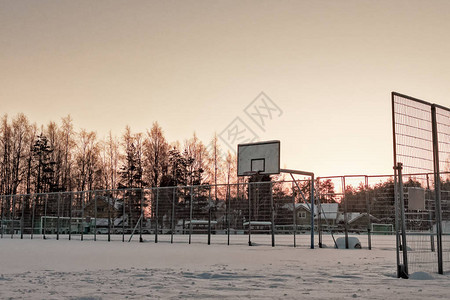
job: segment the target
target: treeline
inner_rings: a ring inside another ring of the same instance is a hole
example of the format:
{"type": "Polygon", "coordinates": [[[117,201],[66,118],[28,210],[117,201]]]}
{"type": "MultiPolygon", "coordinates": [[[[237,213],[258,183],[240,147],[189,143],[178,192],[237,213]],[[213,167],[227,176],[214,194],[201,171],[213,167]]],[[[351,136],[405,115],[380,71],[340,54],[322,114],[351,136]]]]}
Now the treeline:
{"type": "Polygon", "coordinates": [[[183,141],[170,142],[166,140],[163,130],[156,121],[146,132],[133,133],[128,125],[120,138],[110,133],[105,139],[99,139],[96,132],[83,129],[76,131],[70,115],[61,119],[60,123],[53,122],[39,126],[35,123],[31,123],[23,113],[11,119],[7,115],[1,116],[0,133],[0,194],[23,194],[53,192],[166,186],[212,184],[237,182],[236,173],[236,156],[229,152],[225,154],[219,147],[216,134],[206,144],[199,140],[195,134],[190,138],[183,141]]]}

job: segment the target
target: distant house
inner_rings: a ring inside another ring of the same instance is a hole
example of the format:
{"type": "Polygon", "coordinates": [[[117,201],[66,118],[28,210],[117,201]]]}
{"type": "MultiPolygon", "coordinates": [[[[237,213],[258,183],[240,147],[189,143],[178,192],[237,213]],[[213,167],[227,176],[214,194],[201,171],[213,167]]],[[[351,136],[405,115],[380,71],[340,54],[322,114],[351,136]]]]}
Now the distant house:
{"type": "MultiPolygon", "coordinates": [[[[321,212],[318,211],[318,207],[316,204],[314,207],[315,216],[314,217],[315,222],[317,222],[320,212],[321,224],[327,224],[331,226],[335,225],[337,223],[338,211],[338,203],[325,203],[321,205],[321,212]]],[[[311,225],[311,213],[310,204],[302,203],[296,203],[295,205],[296,225],[311,225]]],[[[288,210],[292,211],[292,204],[286,204],[284,208],[288,209],[288,210]]]]}
{"type": "Polygon", "coordinates": [[[92,199],[86,206],[84,210],[84,215],[87,216],[93,217],[97,216],[97,218],[109,218],[107,217],[116,218],[122,215],[122,208],[123,202],[117,199],[105,196],[99,196],[95,199],[92,199]]]}
{"type": "MultiPolygon", "coordinates": [[[[372,215],[365,213],[351,212],[353,213],[347,213],[347,219],[348,225],[350,229],[355,229],[366,230],[369,224],[369,220],[370,218],[370,223],[380,223],[381,221],[377,218],[372,215]]],[[[344,222],[344,215],[342,214],[339,219],[343,218],[342,219],[342,222],[344,222]]]]}

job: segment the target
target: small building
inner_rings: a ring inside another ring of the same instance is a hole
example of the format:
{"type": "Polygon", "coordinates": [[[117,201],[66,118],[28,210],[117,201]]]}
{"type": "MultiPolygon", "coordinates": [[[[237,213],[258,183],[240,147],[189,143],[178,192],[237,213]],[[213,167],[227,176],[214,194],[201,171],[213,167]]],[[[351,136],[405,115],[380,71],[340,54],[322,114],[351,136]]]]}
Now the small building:
{"type": "MultiPolygon", "coordinates": [[[[320,213],[317,205],[314,206],[314,210],[315,214],[314,219],[316,223],[320,216],[321,224],[332,226],[336,225],[338,216],[338,203],[324,203],[320,206],[321,208],[320,213]]],[[[310,204],[304,203],[296,203],[295,206],[296,224],[303,226],[311,226],[311,208],[310,204]]],[[[292,211],[292,204],[286,204],[285,208],[292,211]]]]}

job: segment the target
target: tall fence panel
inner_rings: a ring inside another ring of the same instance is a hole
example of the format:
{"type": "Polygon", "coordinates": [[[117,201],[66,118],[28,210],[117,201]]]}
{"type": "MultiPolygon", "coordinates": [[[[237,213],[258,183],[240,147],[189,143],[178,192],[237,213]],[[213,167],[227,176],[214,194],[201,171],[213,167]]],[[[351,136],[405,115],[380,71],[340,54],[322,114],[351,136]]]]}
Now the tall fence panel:
{"type": "Polygon", "coordinates": [[[398,248],[398,265],[405,269],[401,271],[407,274],[417,271],[426,271],[443,273],[444,269],[449,270],[450,264],[445,265],[443,261],[449,261],[448,233],[445,228],[450,222],[449,208],[445,199],[449,181],[448,175],[450,156],[450,109],[397,93],[392,93],[392,104],[394,150],[395,180],[398,184],[395,195],[397,200],[396,208],[398,221],[396,225],[398,235],[397,240],[398,248]]]}

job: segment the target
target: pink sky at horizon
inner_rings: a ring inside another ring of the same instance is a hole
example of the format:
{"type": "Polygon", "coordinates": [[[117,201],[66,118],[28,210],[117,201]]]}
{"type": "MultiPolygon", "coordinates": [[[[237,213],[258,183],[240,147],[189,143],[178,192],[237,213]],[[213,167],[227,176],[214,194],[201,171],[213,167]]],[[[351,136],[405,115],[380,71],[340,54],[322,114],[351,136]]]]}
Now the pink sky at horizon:
{"type": "Polygon", "coordinates": [[[128,124],[134,132],[144,132],[156,121],[160,124],[169,142],[187,140],[194,132],[206,145],[216,132],[221,134],[237,116],[262,140],[281,140],[281,163],[283,167],[315,172],[318,176],[357,174],[392,174],[392,131],[390,92],[395,91],[450,107],[450,39],[447,32],[450,27],[450,2],[444,1],[128,1],[0,1],[0,91],[1,115],[6,113],[12,117],[21,111],[37,124],[45,124],[71,114],[76,129],[96,130],[100,138],[111,132],[119,137],[128,124]],[[273,115],[261,129],[243,111],[262,91],[280,108],[282,113],[273,115]]]}

